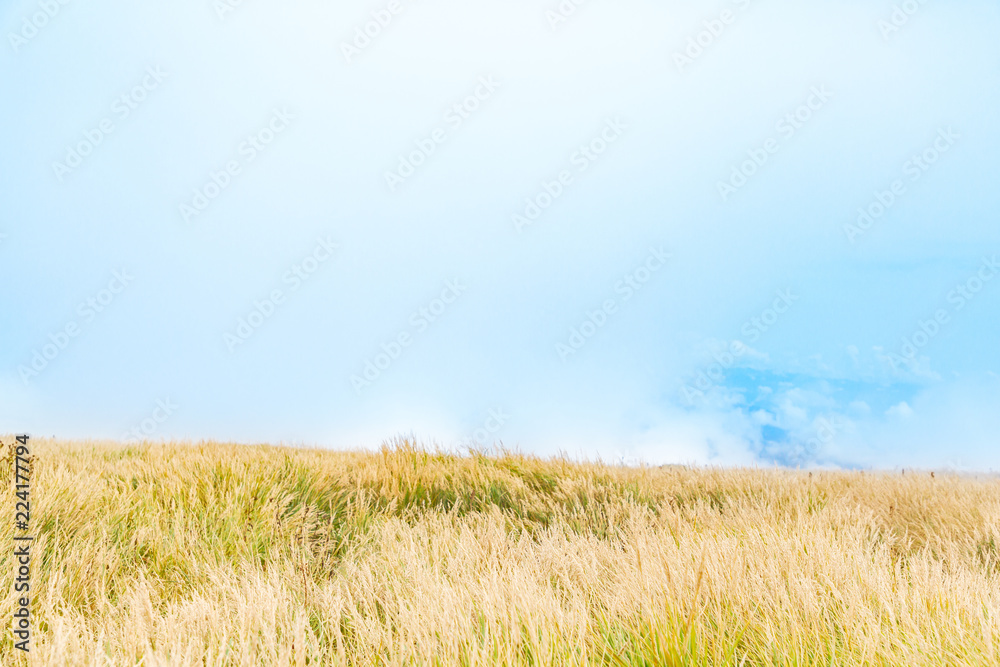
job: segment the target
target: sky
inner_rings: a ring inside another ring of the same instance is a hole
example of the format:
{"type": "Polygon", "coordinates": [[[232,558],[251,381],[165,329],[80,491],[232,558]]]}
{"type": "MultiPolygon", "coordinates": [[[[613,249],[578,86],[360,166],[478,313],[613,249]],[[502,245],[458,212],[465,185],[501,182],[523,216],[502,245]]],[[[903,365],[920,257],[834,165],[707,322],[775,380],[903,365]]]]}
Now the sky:
{"type": "Polygon", "coordinates": [[[496,447],[629,463],[836,468],[1000,469],[1000,186],[1000,6],[991,2],[731,0],[687,3],[638,0],[380,0],[373,2],[222,0],[131,3],[16,0],[0,8],[0,431],[74,438],[217,440],[367,449],[401,436],[448,449],[496,447]]]}

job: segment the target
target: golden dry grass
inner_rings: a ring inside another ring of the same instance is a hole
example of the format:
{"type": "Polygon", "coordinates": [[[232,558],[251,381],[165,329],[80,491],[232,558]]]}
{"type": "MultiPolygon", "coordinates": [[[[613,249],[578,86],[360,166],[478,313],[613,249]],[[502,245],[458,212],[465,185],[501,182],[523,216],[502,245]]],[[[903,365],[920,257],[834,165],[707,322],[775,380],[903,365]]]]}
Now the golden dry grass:
{"type": "MultiPolygon", "coordinates": [[[[490,665],[997,665],[1000,635],[1000,486],[995,478],[950,476],[671,468],[627,468],[514,455],[456,457],[399,444],[377,453],[345,453],[215,444],[129,447],[107,443],[33,441],[34,637],[30,660],[14,648],[8,631],[0,644],[0,663],[43,665],[490,665]]],[[[11,545],[14,507],[9,438],[3,438],[0,542],[11,545]]],[[[0,617],[11,619],[13,593],[4,596],[0,617]]],[[[0,559],[5,577],[14,567],[9,546],[0,559]]]]}

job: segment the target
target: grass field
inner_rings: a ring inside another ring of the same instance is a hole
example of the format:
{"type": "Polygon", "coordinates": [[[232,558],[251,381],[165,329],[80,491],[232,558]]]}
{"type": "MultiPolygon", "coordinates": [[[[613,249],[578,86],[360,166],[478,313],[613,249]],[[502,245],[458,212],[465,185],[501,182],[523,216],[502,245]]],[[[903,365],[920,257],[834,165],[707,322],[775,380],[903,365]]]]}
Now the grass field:
{"type": "MultiPolygon", "coordinates": [[[[8,629],[0,644],[3,665],[463,665],[977,665],[1000,664],[1000,486],[996,478],[919,473],[892,474],[667,468],[629,468],[516,455],[455,457],[398,444],[374,453],[346,453],[216,444],[147,446],[32,440],[33,635],[30,659],[15,649],[8,629]]],[[[12,438],[4,438],[0,571],[11,577],[14,504],[12,438]]],[[[15,605],[11,585],[0,609],[7,628],[15,605]]]]}

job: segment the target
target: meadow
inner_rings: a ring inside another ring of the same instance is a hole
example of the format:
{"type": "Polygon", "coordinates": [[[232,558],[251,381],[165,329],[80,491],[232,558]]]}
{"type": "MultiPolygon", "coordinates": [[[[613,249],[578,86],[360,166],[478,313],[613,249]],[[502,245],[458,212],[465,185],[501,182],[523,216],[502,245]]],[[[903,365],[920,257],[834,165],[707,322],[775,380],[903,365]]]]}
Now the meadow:
{"type": "MultiPolygon", "coordinates": [[[[400,441],[371,453],[205,443],[125,445],[32,439],[32,644],[30,655],[17,650],[8,628],[0,640],[2,665],[740,665],[1000,665],[1000,485],[996,477],[923,472],[852,472],[619,466],[513,453],[452,455],[400,441]]],[[[6,587],[0,611],[6,629],[16,606],[12,588],[14,524],[13,438],[3,437],[0,461],[4,482],[0,494],[0,567],[6,587]]]]}

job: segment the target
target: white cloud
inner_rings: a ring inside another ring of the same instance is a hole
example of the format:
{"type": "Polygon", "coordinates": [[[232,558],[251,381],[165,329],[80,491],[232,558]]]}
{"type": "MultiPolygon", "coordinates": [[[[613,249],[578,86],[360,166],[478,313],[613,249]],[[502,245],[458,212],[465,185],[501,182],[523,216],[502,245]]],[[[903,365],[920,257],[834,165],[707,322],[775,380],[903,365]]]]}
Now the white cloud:
{"type": "Polygon", "coordinates": [[[905,400],[889,408],[885,413],[887,417],[899,419],[905,419],[911,417],[914,413],[912,409],[905,400]]]}

